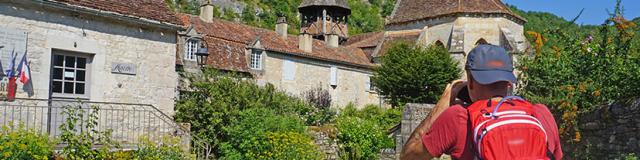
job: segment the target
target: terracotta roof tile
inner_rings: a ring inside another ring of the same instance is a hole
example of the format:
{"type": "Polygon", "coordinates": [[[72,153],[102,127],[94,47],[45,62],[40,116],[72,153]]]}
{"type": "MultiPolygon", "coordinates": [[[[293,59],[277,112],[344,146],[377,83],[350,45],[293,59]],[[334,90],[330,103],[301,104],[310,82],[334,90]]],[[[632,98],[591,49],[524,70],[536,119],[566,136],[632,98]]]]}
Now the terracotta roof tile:
{"type": "Polygon", "coordinates": [[[384,32],[380,31],[378,32],[373,32],[365,33],[353,36],[350,37],[344,45],[361,48],[368,47],[374,47],[380,43],[383,40],[384,36],[384,32]]]}
{"type": "Polygon", "coordinates": [[[414,33],[397,34],[387,35],[384,39],[384,40],[381,45],[380,49],[377,53],[373,53],[372,57],[379,57],[384,55],[393,44],[402,42],[406,42],[410,44],[415,44],[420,35],[418,31],[414,33]]]}
{"type": "Polygon", "coordinates": [[[389,24],[400,23],[426,19],[458,13],[499,13],[511,15],[524,21],[525,19],[515,14],[499,0],[401,0],[397,7],[395,12],[389,22],[389,24]]]}
{"type": "Polygon", "coordinates": [[[175,13],[169,9],[164,0],[47,0],[50,1],[57,2],[75,6],[85,7],[104,11],[113,12],[134,17],[144,18],[161,22],[173,24],[180,24],[177,19],[175,13]]]}
{"type": "Polygon", "coordinates": [[[324,41],[314,40],[312,52],[304,52],[298,48],[298,36],[289,35],[287,39],[283,39],[274,31],[250,26],[238,23],[215,19],[210,23],[202,21],[198,16],[182,14],[179,14],[180,19],[188,18],[189,20],[184,20],[186,26],[192,26],[201,34],[205,34],[205,40],[209,46],[210,57],[208,63],[215,67],[225,69],[240,71],[244,71],[248,70],[244,50],[258,39],[265,50],[277,52],[325,61],[330,61],[363,67],[372,67],[373,65],[361,49],[354,47],[342,47],[333,48],[326,46],[324,41]],[[212,57],[226,56],[222,58],[214,58],[212,57]]]}

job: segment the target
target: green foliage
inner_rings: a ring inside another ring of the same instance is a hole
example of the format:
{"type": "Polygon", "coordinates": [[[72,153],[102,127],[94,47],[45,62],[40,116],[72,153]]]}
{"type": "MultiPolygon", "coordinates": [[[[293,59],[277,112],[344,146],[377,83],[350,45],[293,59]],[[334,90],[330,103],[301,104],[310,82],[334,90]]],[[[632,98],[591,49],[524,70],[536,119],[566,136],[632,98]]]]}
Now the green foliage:
{"type": "Polygon", "coordinates": [[[191,123],[191,130],[212,144],[217,157],[225,157],[229,159],[241,159],[259,156],[270,150],[267,138],[268,132],[295,132],[300,133],[304,132],[304,123],[312,113],[314,108],[303,101],[275,89],[273,85],[268,84],[264,87],[258,86],[251,82],[240,80],[239,76],[218,74],[215,70],[205,70],[204,74],[197,76],[193,75],[188,76],[191,82],[191,91],[182,93],[176,105],[175,121],[191,123]]]}
{"type": "Polygon", "coordinates": [[[117,144],[111,140],[111,131],[97,131],[99,109],[97,106],[93,105],[89,108],[84,107],[84,109],[81,104],[76,106],[72,105],[65,106],[62,113],[66,118],[63,124],[59,126],[62,134],[60,138],[62,143],[66,145],[60,154],[66,159],[74,160],[79,159],[85,160],[90,159],[106,159],[111,156],[110,149],[115,148],[119,148],[117,144]],[[91,111],[88,115],[86,114],[87,110],[91,111]],[[102,146],[97,148],[96,144],[102,146]]]}
{"type": "Polygon", "coordinates": [[[302,133],[296,132],[279,132],[275,133],[271,132],[266,135],[271,149],[269,153],[268,151],[261,159],[299,159],[303,160],[320,159],[324,159],[323,153],[319,152],[318,147],[312,142],[314,142],[313,138],[308,135],[302,133]]]}
{"type": "Polygon", "coordinates": [[[134,151],[131,159],[146,160],[180,160],[195,159],[194,155],[189,154],[188,150],[184,148],[180,142],[181,142],[179,137],[163,136],[158,143],[146,137],[141,138],[138,145],[138,149],[134,151]]]}
{"type": "Polygon", "coordinates": [[[165,2],[171,10],[178,12],[192,14],[199,14],[199,4],[198,0],[164,0],[165,2]]]}
{"type": "Polygon", "coordinates": [[[534,102],[541,103],[549,105],[557,116],[561,117],[560,130],[562,137],[566,139],[571,139],[575,142],[580,141],[581,137],[576,119],[579,113],[588,111],[600,105],[637,96],[640,90],[640,63],[640,58],[638,53],[637,45],[633,45],[635,35],[638,31],[636,25],[625,20],[613,17],[606,21],[604,26],[598,28],[600,32],[592,37],[576,36],[574,32],[569,32],[560,29],[550,30],[540,33],[544,37],[557,40],[535,45],[544,45],[534,56],[521,58],[518,68],[522,71],[521,80],[522,87],[519,94],[534,102]]]}
{"type": "Polygon", "coordinates": [[[238,14],[231,9],[227,8],[223,8],[222,10],[223,10],[221,17],[222,16],[221,18],[228,21],[236,21],[236,20],[239,16],[238,14]]]}
{"type": "Polygon", "coordinates": [[[384,20],[381,16],[380,12],[380,8],[374,5],[369,5],[366,1],[358,0],[348,0],[349,5],[351,9],[351,15],[349,18],[348,26],[349,28],[349,34],[354,35],[362,33],[377,31],[383,30],[384,25],[384,20]]]}
{"type": "Polygon", "coordinates": [[[621,158],[623,160],[637,160],[639,159],[637,155],[634,153],[630,153],[626,154],[623,154],[621,158]]]}
{"type": "Polygon", "coordinates": [[[17,126],[3,126],[0,132],[0,159],[14,160],[27,159],[41,160],[45,160],[49,159],[52,155],[55,143],[53,140],[49,139],[48,135],[45,135],[33,130],[24,128],[24,125],[21,124],[17,126]]]}
{"type": "Polygon", "coordinates": [[[387,137],[387,130],[400,122],[401,114],[398,109],[383,109],[378,106],[372,105],[367,106],[361,110],[357,110],[353,105],[347,105],[342,111],[337,121],[337,137],[341,152],[340,157],[344,159],[377,159],[380,149],[387,148],[393,148],[395,144],[392,138],[387,137]]]}
{"type": "Polygon", "coordinates": [[[436,102],[447,83],[460,77],[460,70],[457,66],[458,62],[451,58],[446,49],[436,46],[431,46],[427,48],[416,46],[406,43],[396,43],[381,58],[382,66],[375,69],[374,75],[371,80],[379,90],[381,95],[387,96],[392,106],[400,106],[405,103],[434,103],[436,102]]]}

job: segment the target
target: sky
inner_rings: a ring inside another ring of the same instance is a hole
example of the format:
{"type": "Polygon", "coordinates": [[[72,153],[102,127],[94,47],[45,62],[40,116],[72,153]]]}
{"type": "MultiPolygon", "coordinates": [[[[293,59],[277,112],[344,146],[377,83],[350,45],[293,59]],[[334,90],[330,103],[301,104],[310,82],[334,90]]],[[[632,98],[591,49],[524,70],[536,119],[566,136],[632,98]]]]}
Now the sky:
{"type": "MultiPolygon", "coordinates": [[[[585,24],[598,25],[603,23],[606,18],[608,18],[608,12],[613,12],[615,7],[616,0],[502,0],[504,3],[516,6],[518,8],[525,11],[538,11],[549,12],[562,17],[567,20],[570,20],[579,14],[580,10],[584,8],[584,11],[576,22],[578,24],[585,24]]],[[[630,20],[640,16],[640,0],[622,0],[622,4],[624,11],[624,17],[630,20]]]]}

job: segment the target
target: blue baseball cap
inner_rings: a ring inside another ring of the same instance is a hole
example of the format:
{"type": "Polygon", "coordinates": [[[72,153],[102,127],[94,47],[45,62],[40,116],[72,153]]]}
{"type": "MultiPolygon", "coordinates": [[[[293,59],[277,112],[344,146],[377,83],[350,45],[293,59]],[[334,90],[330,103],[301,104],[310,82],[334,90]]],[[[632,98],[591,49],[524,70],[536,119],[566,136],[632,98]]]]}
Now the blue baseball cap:
{"type": "Polygon", "coordinates": [[[512,83],[516,83],[516,78],[513,72],[513,62],[511,57],[504,48],[498,46],[482,44],[472,49],[467,58],[465,66],[465,70],[469,70],[472,75],[474,80],[481,84],[490,84],[501,81],[507,81],[512,83]]]}

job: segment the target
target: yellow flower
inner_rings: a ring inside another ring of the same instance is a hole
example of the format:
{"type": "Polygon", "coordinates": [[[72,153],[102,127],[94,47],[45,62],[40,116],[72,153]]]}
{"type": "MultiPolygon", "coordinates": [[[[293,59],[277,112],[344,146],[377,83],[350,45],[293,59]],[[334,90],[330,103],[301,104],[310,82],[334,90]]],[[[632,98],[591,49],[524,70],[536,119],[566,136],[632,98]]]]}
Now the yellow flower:
{"type": "Polygon", "coordinates": [[[594,91],[593,94],[595,97],[599,97],[601,95],[600,90],[596,90],[598,91],[594,91]]]}
{"type": "Polygon", "coordinates": [[[579,142],[580,142],[581,138],[581,136],[580,132],[576,131],[575,133],[575,137],[574,141],[579,142]]]}
{"type": "Polygon", "coordinates": [[[18,147],[20,150],[23,150],[27,148],[27,145],[23,144],[19,144],[18,147]]]}
{"type": "Polygon", "coordinates": [[[5,158],[9,158],[12,154],[12,152],[4,152],[3,155],[5,158]]]}

